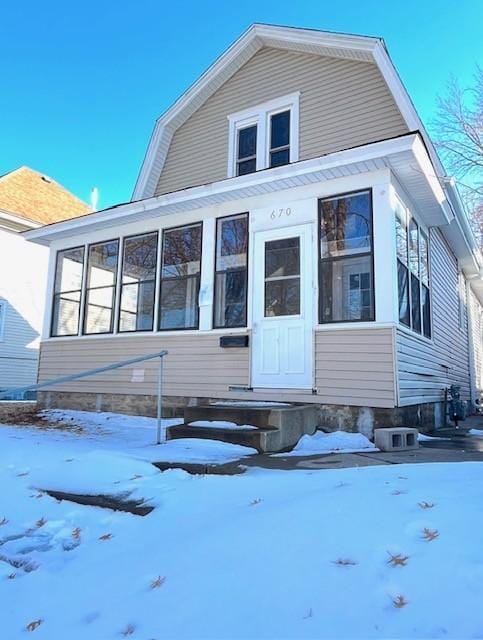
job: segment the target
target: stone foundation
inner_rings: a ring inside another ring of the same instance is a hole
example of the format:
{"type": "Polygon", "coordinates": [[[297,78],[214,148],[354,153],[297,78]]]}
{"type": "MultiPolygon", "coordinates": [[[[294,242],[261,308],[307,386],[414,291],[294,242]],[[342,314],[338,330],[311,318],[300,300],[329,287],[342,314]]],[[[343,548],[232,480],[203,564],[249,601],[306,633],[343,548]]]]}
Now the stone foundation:
{"type": "MultiPolygon", "coordinates": [[[[318,425],[326,431],[343,430],[353,432],[361,432],[372,440],[374,429],[386,427],[414,427],[424,432],[429,432],[444,426],[443,403],[428,403],[396,408],[379,408],[314,404],[318,412],[318,425]]],[[[150,395],[123,394],[44,391],[38,393],[38,408],[49,409],[67,409],[89,411],[102,411],[155,417],[157,410],[156,396],[150,395]]],[[[164,418],[183,417],[184,407],[207,404],[212,399],[204,398],[173,396],[163,396],[162,412],[164,418]]]]}

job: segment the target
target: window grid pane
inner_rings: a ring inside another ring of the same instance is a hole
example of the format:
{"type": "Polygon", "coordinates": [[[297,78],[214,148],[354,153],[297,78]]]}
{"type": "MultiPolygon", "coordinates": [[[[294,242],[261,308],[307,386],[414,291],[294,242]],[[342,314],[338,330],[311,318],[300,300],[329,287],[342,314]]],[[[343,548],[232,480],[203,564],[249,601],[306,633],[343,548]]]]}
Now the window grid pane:
{"type": "Polygon", "coordinates": [[[265,317],[300,315],[300,237],[293,237],[280,240],[269,241],[265,243],[265,317]]]}
{"type": "Polygon", "coordinates": [[[84,318],[84,334],[113,333],[113,311],[116,286],[119,248],[119,239],[96,244],[89,246],[88,259],[86,296],[84,318]]]}
{"type": "Polygon", "coordinates": [[[369,190],[357,193],[319,200],[320,249],[319,288],[319,322],[324,323],[349,321],[374,321],[374,299],[372,241],[372,216],[371,195],[369,190]]]}
{"type": "Polygon", "coordinates": [[[119,318],[119,332],[144,331],[152,331],[154,323],[154,305],[158,236],[157,232],[127,238],[124,240],[123,249],[119,318]]]}
{"type": "Polygon", "coordinates": [[[51,333],[53,337],[78,335],[80,320],[80,306],[84,264],[84,246],[75,248],[59,251],[56,258],[56,270],[55,275],[51,333]]]}
{"type": "Polygon", "coordinates": [[[198,301],[201,265],[202,224],[199,223],[165,231],[163,235],[162,262],[160,292],[159,329],[163,330],[172,329],[197,329],[199,324],[199,306],[198,301]]]}
{"type": "Polygon", "coordinates": [[[216,233],[215,295],[214,300],[214,328],[246,326],[247,269],[248,229],[248,213],[217,220],[216,233]]]}

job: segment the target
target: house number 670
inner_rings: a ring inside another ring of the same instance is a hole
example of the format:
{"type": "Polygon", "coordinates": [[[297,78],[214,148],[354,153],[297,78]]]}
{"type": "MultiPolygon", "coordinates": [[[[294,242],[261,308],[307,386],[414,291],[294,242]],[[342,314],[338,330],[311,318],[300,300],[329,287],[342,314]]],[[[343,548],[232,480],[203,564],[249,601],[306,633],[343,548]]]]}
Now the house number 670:
{"type": "Polygon", "coordinates": [[[292,209],[289,207],[285,208],[275,209],[271,211],[270,217],[272,220],[286,216],[290,216],[292,213],[292,209]]]}

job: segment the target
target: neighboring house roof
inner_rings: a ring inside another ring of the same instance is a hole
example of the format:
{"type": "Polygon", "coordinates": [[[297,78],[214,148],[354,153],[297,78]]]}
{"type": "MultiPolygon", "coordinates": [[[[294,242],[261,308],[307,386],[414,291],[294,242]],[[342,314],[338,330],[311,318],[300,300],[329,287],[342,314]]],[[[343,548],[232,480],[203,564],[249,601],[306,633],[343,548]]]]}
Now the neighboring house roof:
{"type": "Polygon", "coordinates": [[[91,207],[71,193],[61,185],[51,178],[25,166],[23,166],[0,177],[0,210],[41,225],[77,217],[92,212],[91,207]]]}
{"type": "Polygon", "coordinates": [[[254,55],[263,47],[270,47],[308,53],[317,55],[356,60],[374,64],[378,67],[400,111],[409,131],[420,131],[439,175],[444,175],[444,170],[405,88],[400,79],[381,38],[351,35],[300,28],[284,27],[262,24],[254,24],[223,53],[191,87],[157,120],[136,184],[132,200],[146,199],[154,195],[157,182],[163,168],[172,138],[177,129],[211,96],[254,55]]]}

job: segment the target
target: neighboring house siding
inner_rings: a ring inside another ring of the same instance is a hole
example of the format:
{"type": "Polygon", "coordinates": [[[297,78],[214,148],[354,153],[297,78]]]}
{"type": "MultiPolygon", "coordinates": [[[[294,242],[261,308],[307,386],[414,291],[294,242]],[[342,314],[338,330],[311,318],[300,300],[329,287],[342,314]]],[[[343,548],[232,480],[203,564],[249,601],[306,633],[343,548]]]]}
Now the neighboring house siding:
{"type": "MultiPolygon", "coordinates": [[[[250,386],[249,348],[219,348],[219,334],[179,335],[175,336],[117,337],[47,341],[42,344],[39,377],[43,381],[62,375],[67,375],[164,349],[168,351],[164,363],[163,394],[169,396],[240,398],[240,392],[229,391],[231,386],[250,386]]],[[[263,399],[272,393],[289,401],[324,403],[358,406],[394,407],[394,373],[392,329],[368,329],[368,330],[326,331],[316,333],[316,383],[318,394],[273,390],[255,393],[241,392],[244,399],[263,399]]],[[[90,393],[154,395],[157,389],[158,361],[147,361],[124,369],[115,370],[89,378],[56,386],[51,390],[90,393]],[[144,382],[132,382],[133,369],[144,370],[144,382]]]]}
{"type": "Polygon", "coordinates": [[[48,252],[46,248],[27,242],[17,233],[0,229],[0,300],[6,301],[6,314],[4,322],[3,339],[0,339],[0,388],[12,388],[35,383],[37,375],[39,340],[42,325],[47,269],[48,252]]]}
{"type": "Polygon", "coordinates": [[[432,341],[425,340],[414,333],[397,329],[397,354],[399,385],[399,397],[401,406],[423,402],[435,402],[443,399],[443,390],[453,384],[460,385],[463,399],[469,399],[469,361],[466,298],[463,299],[464,313],[461,329],[459,323],[458,262],[438,229],[432,229],[430,235],[430,264],[432,312],[432,341]]]}
{"type": "Polygon", "coordinates": [[[391,408],[395,406],[394,358],[393,333],[391,328],[364,329],[323,331],[316,332],[316,375],[317,401],[326,404],[378,407],[386,407],[391,408]]]}
{"type": "Polygon", "coordinates": [[[300,90],[300,148],[299,159],[303,160],[406,133],[407,127],[377,67],[370,63],[298,53],[271,48],[262,48],[191,116],[174,134],[163,170],[156,189],[156,195],[227,178],[228,146],[228,115],[300,90]]]}

